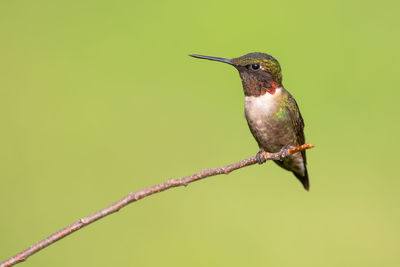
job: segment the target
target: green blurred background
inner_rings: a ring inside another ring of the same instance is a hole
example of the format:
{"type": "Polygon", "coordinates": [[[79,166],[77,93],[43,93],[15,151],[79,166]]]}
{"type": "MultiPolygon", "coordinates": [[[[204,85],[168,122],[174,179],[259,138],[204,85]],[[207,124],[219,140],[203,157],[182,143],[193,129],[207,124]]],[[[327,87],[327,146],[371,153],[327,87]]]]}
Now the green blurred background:
{"type": "Polygon", "coordinates": [[[232,58],[256,51],[271,53],[279,60],[283,69],[284,85],[296,98],[306,122],[306,139],[317,146],[308,152],[311,191],[306,193],[294,176],[271,163],[242,169],[227,176],[214,177],[183,188],[174,189],[145,199],[72,235],[28,259],[24,266],[400,266],[400,177],[397,170],[400,132],[399,119],[399,3],[395,1],[195,1],[21,1],[1,0],[0,5],[0,211],[0,260],[4,260],[59,229],[114,202],[129,193],[174,177],[181,177],[203,169],[224,165],[257,154],[257,146],[244,119],[242,86],[237,72],[231,66],[187,57],[191,53],[232,58]]]}

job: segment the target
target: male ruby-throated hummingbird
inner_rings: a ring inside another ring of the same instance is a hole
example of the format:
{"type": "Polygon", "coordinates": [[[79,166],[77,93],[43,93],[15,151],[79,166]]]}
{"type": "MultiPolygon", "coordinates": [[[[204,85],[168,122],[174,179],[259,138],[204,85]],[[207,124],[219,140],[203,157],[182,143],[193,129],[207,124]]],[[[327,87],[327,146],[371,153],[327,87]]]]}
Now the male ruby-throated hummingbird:
{"type": "MultiPolygon", "coordinates": [[[[284,147],[301,145],[305,143],[304,131],[304,123],[296,102],[290,93],[286,90],[282,84],[282,77],[280,63],[273,57],[264,53],[251,53],[237,58],[229,59],[197,55],[191,55],[192,57],[222,62],[234,66],[239,72],[242,81],[245,97],[245,115],[250,129],[259,146],[260,150],[257,155],[258,161],[261,165],[265,160],[262,153],[266,152],[278,152],[284,147]]],[[[301,153],[296,153],[287,157],[280,161],[275,161],[279,166],[292,172],[300,181],[306,190],[309,190],[309,185],[308,174],[306,166],[306,153],[304,149],[301,153]]]]}

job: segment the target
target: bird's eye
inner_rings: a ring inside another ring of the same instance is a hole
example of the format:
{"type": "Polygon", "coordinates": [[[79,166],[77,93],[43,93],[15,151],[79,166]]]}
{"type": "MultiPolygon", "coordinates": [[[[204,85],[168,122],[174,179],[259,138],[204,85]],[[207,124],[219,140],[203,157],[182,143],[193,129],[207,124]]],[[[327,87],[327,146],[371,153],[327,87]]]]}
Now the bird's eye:
{"type": "Polygon", "coordinates": [[[251,65],[251,66],[253,70],[258,70],[260,67],[260,65],[256,63],[254,64],[251,65]]]}

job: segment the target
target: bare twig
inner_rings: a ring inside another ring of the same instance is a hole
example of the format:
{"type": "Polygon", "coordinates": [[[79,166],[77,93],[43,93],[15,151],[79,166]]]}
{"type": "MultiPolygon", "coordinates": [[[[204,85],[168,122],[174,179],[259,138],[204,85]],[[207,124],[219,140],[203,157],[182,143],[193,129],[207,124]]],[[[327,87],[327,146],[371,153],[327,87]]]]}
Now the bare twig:
{"type": "MultiPolygon", "coordinates": [[[[65,237],[86,226],[91,223],[96,221],[117,211],[131,203],[139,200],[150,195],[164,191],[170,188],[181,186],[186,186],[190,183],[204,178],[221,174],[228,174],[233,171],[243,167],[249,166],[257,163],[256,157],[251,157],[241,161],[222,167],[211,169],[207,169],[193,175],[177,179],[171,179],[163,183],[140,190],[134,193],[130,193],[119,201],[99,211],[79,220],[44,239],[5,261],[0,263],[0,267],[8,267],[24,261],[30,256],[36,253],[46,247],[65,237]]],[[[266,160],[279,160],[292,154],[303,150],[313,148],[312,144],[308,143],[297,147],[285,148],[276,153],[265,153],[264,155],[266,160]]]]}

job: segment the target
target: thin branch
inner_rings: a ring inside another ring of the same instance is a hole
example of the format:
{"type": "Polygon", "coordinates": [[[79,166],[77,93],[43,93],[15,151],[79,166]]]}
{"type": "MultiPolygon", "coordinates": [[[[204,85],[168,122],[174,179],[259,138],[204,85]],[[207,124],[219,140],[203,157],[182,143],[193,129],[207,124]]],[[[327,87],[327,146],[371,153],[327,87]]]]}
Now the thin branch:
{"type": "MultiPolygon", "coordinates": [[[[130,193],[122,199],[107,207],[99,211],[81,219],[44,239],[5,261],[0,263],[0,267],[8,267],[24,261],[30,256],[61,239],[94,222],[117,211],[131,203],[139,200],[150,195],[164,191],[170,188],[181,186],[186,186],[190,183],[212,176],[223,174],[228,174],[232,171],[258,163],[256,157],[251,157],[241,161],[222,167],[211,169],[207,169],[189,176],[177,179],[171,179],[163,183],[140,190],[134,193],[130,193]]],[[[280,160],[297,152],[315,147],[311,144],[308,143],[297,147],[285,148],[276,153],[269,153],[265,152],[264,156],[266,160],[280,160]]]]}

